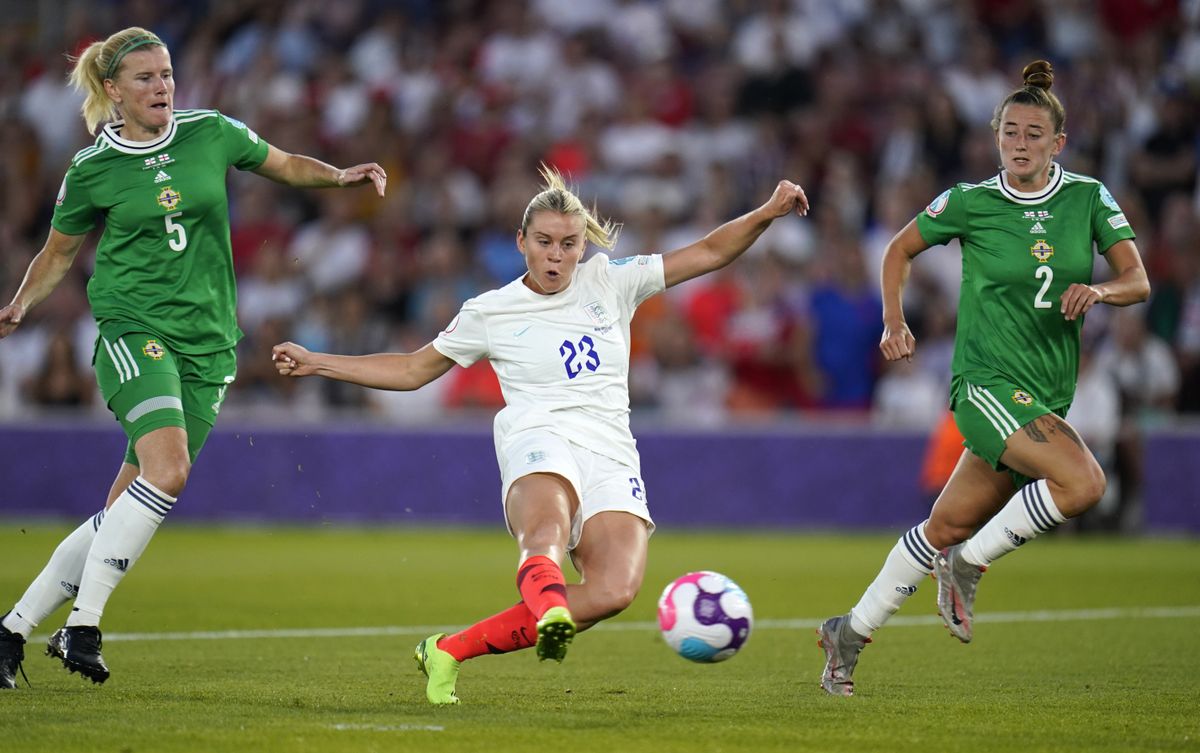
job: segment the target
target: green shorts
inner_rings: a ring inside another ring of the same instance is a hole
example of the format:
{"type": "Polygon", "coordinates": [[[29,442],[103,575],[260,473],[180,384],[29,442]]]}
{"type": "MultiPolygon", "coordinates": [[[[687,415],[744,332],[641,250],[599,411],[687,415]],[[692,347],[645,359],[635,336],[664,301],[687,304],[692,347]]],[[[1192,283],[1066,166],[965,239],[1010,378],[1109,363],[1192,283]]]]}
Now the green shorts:
{"type": "Polygon", "coordinates": [[[1011,383],[1000,382],[986,386],[973,385],[963,380],[956,380],[952,395],[951,406],[956,424],[964,438],[964,446],[973,453],[986,461],[997,470],[1008,470],[1019,488],[1032,480],[1008,468],[1000,459],[1006,448],[1006,440],[1023,426],[1049,412],[1064,418],[1069,406],[1053,410],[1041,402],[1029,391],[1011,383]]]}
{"type": "Polygon", "coordinates": [[[140,438],[157,429],[172,426],[184,428],[187,434],[189,454],[194,461],[212,429],[229,385],[234,381],[236,374],[236,357],[234,349],[201,355],[191,355],[171,352],[157,336],[143,332],[107,333],[102,329],[96,343],[93,360],[99,386],[107,405],[121,424],[129,440],[125,461],[138,466],[134,447],[140,438]]]}

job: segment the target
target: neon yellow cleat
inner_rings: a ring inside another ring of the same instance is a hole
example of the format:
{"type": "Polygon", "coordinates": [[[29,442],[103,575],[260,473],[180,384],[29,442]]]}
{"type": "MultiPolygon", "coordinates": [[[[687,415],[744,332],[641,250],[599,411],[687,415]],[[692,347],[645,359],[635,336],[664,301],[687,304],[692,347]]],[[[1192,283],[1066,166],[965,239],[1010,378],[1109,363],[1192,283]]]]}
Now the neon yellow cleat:
{"type": "Polygon", "coordinates": [[[576,625],[569,611],[564,607],[552,607],[546,611],[537,624],[537,633],[536,652],[540,660],[553,659],[558,662],[562,662],[565,657],[568,646],[576,634],[576,625]]]}
{"type": "Polygon", "coordinates": [[[414,655],[418,670],[427,676],[426,696],[430,703],[437,705],[460,704],[460,699],[456,696],[455,687],[461,663],[447,652],[438,648],[436,644],[445,634],[441,633],[430,636],[417,644],[414,655]]]}

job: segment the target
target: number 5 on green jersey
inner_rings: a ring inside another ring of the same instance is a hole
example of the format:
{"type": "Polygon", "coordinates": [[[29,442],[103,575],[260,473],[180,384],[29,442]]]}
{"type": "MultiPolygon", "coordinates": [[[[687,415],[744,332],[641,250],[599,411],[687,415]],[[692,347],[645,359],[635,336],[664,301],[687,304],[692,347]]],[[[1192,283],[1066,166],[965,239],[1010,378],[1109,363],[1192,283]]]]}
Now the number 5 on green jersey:
{"type": "Polygon", "coordinates": [[[183,224],[172,221],[184,214],[181,210],[164,216],[166,231],[169,238],[168,243],[169,247],[174,251],[181,252],[185,250],[187,245],[187,238],[186,231],[183,224]]]}

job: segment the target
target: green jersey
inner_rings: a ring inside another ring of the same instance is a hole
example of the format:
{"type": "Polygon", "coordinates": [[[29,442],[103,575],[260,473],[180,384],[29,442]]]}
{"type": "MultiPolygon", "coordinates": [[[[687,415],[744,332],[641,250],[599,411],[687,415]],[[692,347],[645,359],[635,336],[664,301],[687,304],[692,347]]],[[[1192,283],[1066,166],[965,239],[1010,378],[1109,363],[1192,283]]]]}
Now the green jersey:
{"type": "Polygon", "coordinates": [[[67,235],[80,235],[89,232],[101,216],[105,226],[97,247],[95,266],[87,290],[94,317],[108,337],[136,331],[153,333],[178,352],[197,355],[231,349],[243,335],[236,322],[236,294],[229,226],[226,172],[231,165],[243,170],[257,168],[267,157],[268,145],[243,124],[213,110],[179,110],[162,136],[153,142],[134,142],[121,137],[122,122],[105,125],[94,145],[77,152],[70,165],[57,198],[51,226],[67,235]]]}
{"type": "Polygon", "coordinates": [[[937,197],[916,219],[924,241],[935,246],[958,237],[962,248],[962,279],[952,371],[952,400],[964,382],[980,387],[1006,381],[1020,386],[1053,411],[1071,404],[1075,392],[1082,318],[1067,322],[1060,311],[1060,297],[1072,283],[1091,284],[1095,247],[1103,254],[1116,242],[1135,237],[1125,216],[1107,189],[1093,178],[1067,172],[1055,163],[1046,188],[1026,194],[1008,186],[1004,173],[978,184],[958,184],[937,197]]]}

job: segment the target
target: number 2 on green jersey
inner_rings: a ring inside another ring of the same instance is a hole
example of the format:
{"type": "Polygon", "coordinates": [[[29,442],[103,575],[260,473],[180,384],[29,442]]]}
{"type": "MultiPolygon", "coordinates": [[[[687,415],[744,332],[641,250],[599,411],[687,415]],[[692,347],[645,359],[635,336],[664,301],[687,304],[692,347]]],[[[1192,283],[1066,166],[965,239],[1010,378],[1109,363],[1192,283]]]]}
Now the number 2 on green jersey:
{"type": "Polygon", "coordinates": [[[1044,299],[1045,294],[1048,292],[1053,280],[1053,269],[1048,266],[1038,266],[1035,271],[1035,277],[1040,278],[1044,277],[1045,279],[1035,298],[1034,304],[1036,309],[1052,308],[1052,302],[1044,299]]]}

